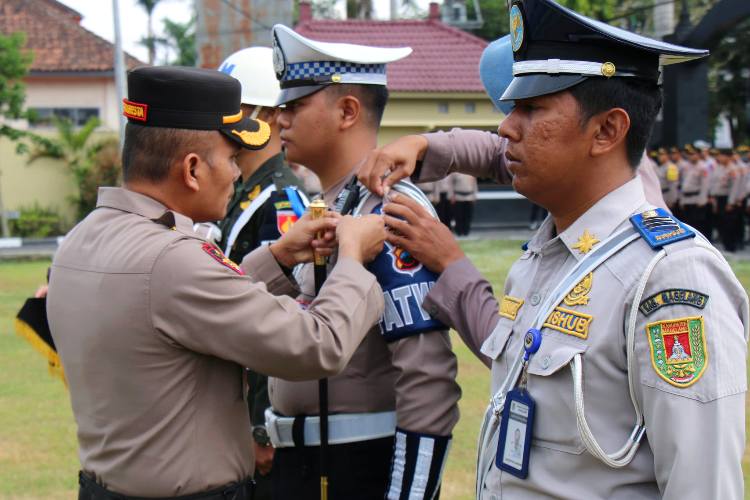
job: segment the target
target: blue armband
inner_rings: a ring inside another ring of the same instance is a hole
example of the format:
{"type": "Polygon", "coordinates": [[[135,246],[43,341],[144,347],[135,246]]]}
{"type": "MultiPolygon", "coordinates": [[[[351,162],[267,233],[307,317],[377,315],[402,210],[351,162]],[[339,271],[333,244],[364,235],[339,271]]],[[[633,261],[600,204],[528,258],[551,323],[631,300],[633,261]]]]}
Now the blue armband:
{"type": "MultiPolygon", "coordinates": [[[[383,291],[385,306],[379,325],[385,340],[390,342],[429,331],[448,329],[443,323],[432,318],[422,307],[424,299],[438,278],[437,274],[427,269],[404,249],[398,248],[386,242],[382,251],[367,267],[375,275],[383,291]]],[[[372,213],[381,214],[380,204],[372,213]]]]}

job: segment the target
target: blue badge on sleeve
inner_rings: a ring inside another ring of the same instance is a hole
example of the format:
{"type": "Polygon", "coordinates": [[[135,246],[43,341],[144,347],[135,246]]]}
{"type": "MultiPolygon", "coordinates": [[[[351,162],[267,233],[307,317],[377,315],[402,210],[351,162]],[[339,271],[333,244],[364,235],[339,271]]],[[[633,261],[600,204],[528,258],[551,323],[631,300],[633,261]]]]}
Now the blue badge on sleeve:
{"type": "Polygon", "coordinates": [[[631,216],[630,221],[637,230],[653,249],[659,249],[666,245],[689,238],[695,237],[695,232],[689,227],[673,217],[670,213],[660,207],[631,216]]]}
{"type": "MultiPolygon", "coordinates": [[[[383,291],[385,306],[379,325],[383,335],[388,342],[429,331],[447,329],[445,325],[431,317],[422,307],[424,299],[438,278],[437,274],[427,269],[405,250],[394,246],[386,242],[382,251],[367,267],[375,275],[383,291]]],[[[372,213],[381,213],[381,206],[377,206],[372,213]]]]}

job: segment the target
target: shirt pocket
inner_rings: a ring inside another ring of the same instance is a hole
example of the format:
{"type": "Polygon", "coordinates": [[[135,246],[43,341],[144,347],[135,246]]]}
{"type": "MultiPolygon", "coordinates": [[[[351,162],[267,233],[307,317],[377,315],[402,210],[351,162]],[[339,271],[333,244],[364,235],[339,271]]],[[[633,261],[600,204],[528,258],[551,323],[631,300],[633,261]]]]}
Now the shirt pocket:
{"type": "Polygon", "coordinates": [[[536,403],[536,410],[532,445],[544,448],[572,454],[581,454],[585,449],[578,431],[576,420],[572,373],[569,366],[575,356],[584,354],[587,348],[584,342],[563,342],[555,339],[553,335],[545,335],[539,350],[530,360],[528,371],[528,391],[536,403]]]}
{"type": "Polygon", "coordinates": [[[480,351],[491,359],[496,360],[504,351],[510,337],[513,331],[514,322],[508,318],[500,317],[499,321],[490,335],[482,345],[480,351]]]}

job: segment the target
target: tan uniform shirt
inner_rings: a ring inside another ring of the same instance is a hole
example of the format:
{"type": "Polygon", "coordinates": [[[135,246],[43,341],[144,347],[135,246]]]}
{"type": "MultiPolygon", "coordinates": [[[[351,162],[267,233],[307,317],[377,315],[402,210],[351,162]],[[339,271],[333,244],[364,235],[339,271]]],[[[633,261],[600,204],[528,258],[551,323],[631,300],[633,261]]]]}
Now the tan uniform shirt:
{"type": "MultiPolygon", "coordinates": [[[[582,355],[585,416],[596,439],[606,452],[613,453],[624,445],[636,421],[628,388],[625,327],[638,285],[650,260],[657,253],[640,238],[599,266],[575,294],[569,294],[559,307],[566,308],[542,330],[543,343],[530,362],[528,390],[537,403],[528,477],[523,481],[494,466],[495,440],[479,452],[492,459],[480,492],[482,499],[513,498],[628,499],[743,498],[742,460],[745,437],[746,350],[748,318],[747,296],[724,259],[702,240],[693,239],[669,245],[647,282],[636,318],[635,349],[632,365],[635,394],[645,419],[646,434],[632,462],[618,470],[603,464],[586,449],[577,425],[570,362],[578,354],[582,355]],[[689,351],[696,357],[688,361],[673,340],[675,335],[682,337],[689,321],[693,334],[689,351]],[[686,361],[670,376],[656,368],[664,361],[659,341],[666,343],[666,360],[686,361]],[[669,295],[669,290],[693,290],[689,304],[666,298],[689,295],[669,295]],[[682,388],[667,379],[682,375],[694,383],[682,388]],[[558,321],[567,316],[569,323],[558,321]]],[[[501,384],[540,304],[569,270],[584,256],[580,251],[630,224],[629,216],[651,207],[646,201],[638,177],[607,195],[557,237],[551,217],[546,220],[508,274],[501,308],[490,286],[466,258],[446,269],[424,302],[428,311],[455,328],[473,351],[492,367],[492,391],[501,384]]],[[[439,176],[451,156],[443,151],[429,149],[420,176],[426,180],[439,176]]],[[[508,176],[503,163],[499,162],[496,178],[508,176]]],[[[467,174],[470,162],[461,162],[467,174]]]]}
{"type": "Polygon", "coordinates": [[[476,197],[478,188],[477,181],[475,177],[469,175],[458,173],[452,173],[449,177],[453,187],[453,194],[455,201],[476,201],[476,197]]]}
{"type": "Polygon", "coordinates": [[[244,275],[192,231],[193,221],[150,198],[121,188],[101,188],[96,210],[69,233],[53,260],[47,305],[50,327],[68,379],[73,410],[78,427],[81,467],[110,490],[134,496],[174,496],[206,491],[253,474],[253,458],[242,367],[292,379],[310,379],[334,374],[341,370],[365,334],[383,313],[382,291],[372,275],[352,259],[341,259],[332,271],[325,289],[305,313],[290,295],[296,292],[265,245],[247,256],[243,262],[244,275]]]}
{"type": "Polygon", "coordinates": [[[708,198],[710,186],[710,172],[706,164],[701,160],[695,163],[688,162],[684,168],[681,175],[680,200],[680,205],[704,205],[708,202],[708,198]]]}
{"type": "Polygon", "coordinates": [[[658,177],[662,195],[667,205],[671,207],[677,203],[679,195],[679,169],[673,162],[668,161],[663,164],[656,167],[656,172],[658,177]]]}
{"type": "MultiPolygon", "coordinates": [[[[455,381],[457,362],[452,350],[448,334],[445,330],[422,333],[387,343],[377,325],[370,330],[344,370],[340,374],[329,378],[329,409],[331,413],[364,413],[396,410],[397,426],[405,430],[443,436],[449,436],[458,419],[457,403],[461,392],[455,381]]],[[[272,377],[269,381],[269,394],[274,411],[285,416],[319,415],[317,380],[294,382],[272,377]]],[[[300,302],[308,302],[314,298],[314,266],[305,264],[297,274],[301,289],[300,302]]],[[[350,177],[347,177],[325,193],[325,201],[330,207],[350,177]]],[[[363,208],[362,213],[369,213],[382,199],[372,195],[363,208]]]]}

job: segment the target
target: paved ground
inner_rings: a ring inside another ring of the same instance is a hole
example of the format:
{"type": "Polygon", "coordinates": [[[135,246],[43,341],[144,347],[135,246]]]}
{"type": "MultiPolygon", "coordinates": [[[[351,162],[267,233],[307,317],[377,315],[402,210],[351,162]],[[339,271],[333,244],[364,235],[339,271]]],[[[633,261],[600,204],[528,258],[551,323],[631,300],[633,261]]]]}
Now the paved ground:
{"type": "MultiPolygon", "coordinates": [[[[0,248],[0,260],[32,259],[49,258],[53,256],[57,246],[56,240],[52,239],[44,239],[46,240],[28,241],[24,241],[24,246],[17,248],[0,248]]],[[[533,234],[532,230],[525,228],[504,228],[502,229],[484,229],[473,231],[468,237],[458,238],[462,240],[493,239],[507,239],[523,241],[529,240],[533,234]]],[[[745,249],[734,253],[725,254],[728,259],[741,260],[750,260],[750,244],[745,249]]],[[[721,250],[721,245],[717,243],[714,244],[721,250]]]]}

